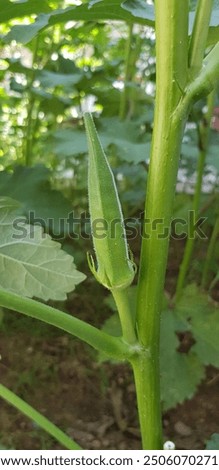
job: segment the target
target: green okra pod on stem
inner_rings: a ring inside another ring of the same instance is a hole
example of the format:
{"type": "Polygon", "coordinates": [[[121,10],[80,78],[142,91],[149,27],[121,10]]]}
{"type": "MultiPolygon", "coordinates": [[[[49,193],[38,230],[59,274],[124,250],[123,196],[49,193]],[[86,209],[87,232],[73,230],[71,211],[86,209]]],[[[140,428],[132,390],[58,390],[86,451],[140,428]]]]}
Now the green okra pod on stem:
{"type": "Polygon", "coordinates": [[[135,274],[135,267],[130,255],[127,242],[122,212],[114,177],[99,139],[91,113],[85,113],[84,119],[88,142],[89,158],[88,181],[89,208],[91,220],[93,241],[97,263],[96,267],[93,259],[89,254],[89,263],[91,270],[99,282],[107,288],[111,290],[127,288],[132,282],[135,274]]]}

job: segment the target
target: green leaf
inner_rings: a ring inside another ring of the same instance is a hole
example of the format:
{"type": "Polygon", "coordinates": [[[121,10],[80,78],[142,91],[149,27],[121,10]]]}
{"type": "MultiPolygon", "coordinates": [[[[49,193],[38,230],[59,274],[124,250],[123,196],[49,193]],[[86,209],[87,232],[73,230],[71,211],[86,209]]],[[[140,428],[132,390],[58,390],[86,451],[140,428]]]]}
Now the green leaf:
{"type": "Polygon", "coordinates": [[[137,164],[149,158],[150,150],[150,142],[146,141],[145,135],[141,135],[141,130],[135,122],[122,122],[116,118],[105,118],[101,120],[101,126],[99,130],[100,138],[104,148],[106,148],[110,145],[114,146],[120,159],[132,163],[137,164]]]}
{"type": "Polygon", "coordinates": [[[18,18],[34,14],[42,13],[46,13],[51,11],[48,0],[25,0],[17,2],[13,2],[9,0],[4,0],[4,6],[5,7],[1,8],[0,23],[4,23],[14,18],[18,18]]]}
{"type": "Polygon", "coordinates": [[[100,2],[104,0],[90,0],[89,3],[89,8],[90,8],[95,4],[100,2]]]}
{"type": "Polygon", "coordinates": [[[166,410],[175,407],[178,403],[182,403],[186,399],[192,398],[205,374],[204,368],[196,356],[192,353],[186,354],[179,353],[177,349],[179,345],[179,341],[176,334],[182,327],[171,311],[163,311],[161,319],[161,342],[160,349],[161,385],[161,393],[163,404],[163,409],[166,410]]]}
{"type": "Polygon", "coordinates": [[[9,174],[7,171],[0,172],[0,195],[8,196],[20,202],[22,207],[21,212],[31,224],[35,222],[37,218],[39,223],[41,218],[41,225],[48,231],[56,237],[60,238],[72,232],[67,222],[69,215],[72,211],[72,205],[59,191],[51,189],[50,178],[50,171],[42,165],[36,165],[35,167],[29,168],[21,166],[16,167],[13,174],[9,174]]]}
{"type": "MultiPolygon", "coordinates": [[[[149,158],[150,148],[150,142],[147,142],[145,136],[141,136],[140,128],[134,122],[121,122],[119,119],[115,118],[102,118],[98,131],[102,145],[105,151],[109,146],[113,146],[114,150],[121,160],[131,163],[137,164],[149,158]]],[[[56,155],[68,157],[82,153],[86,153],[87,149],[84,133],[79,130],[64,129],[56,131],[53,135],[54,143],[54,151],[56,155]]]]}
{"type": "Polygon", "coordinates": [[[207,442],[206,449],[209,450],[219,450],[219,434],[215,433],[213,435],[212,433],[211,439],[207,442]]]}
{"type": "Polygon", "coordinates": [[[58,24],[69,21],[92,21],[96,22],[100,20],[112,20],[134,22],[150,26],[154,26],[154,10],[152,6],[144,3],[143,0],[127,0],[121,4],[121,0],[96,0],[77,6],[73,6],[63,9],[58,9],[51,11],[46,1],[42,2],[37,2],[37,0],[30,0],[26,2],[26,11],[17,5],[12,8],[8,0],[6,1],[9,6],[7,12],[3,17],[2,22],[6,21],[16,16],[20,17],[35,13],[41,13],[35,22],[29,25],[19,25],[13,26],[11,30],[6,37],[7,41],[14,39],[25,44],[35,37],[39,32],[47,26],[58,24]],[[44,15],[41,14],[51,12],[44,15]]]}
{"type": "Polygon", "coordinates": [[[0,288],[7,290],[22,296],[31,297],[37,297],[46,301],[50,299],[57,300],[64,300],[68,292],[74,290],[75,286],[84,280],[85,276],[77,270],[73,262],[73,258],[60,249],[62,245],[53,241],[49,235],[43,233],[42,228],[38,226],[33,226],[26,224],[24,217],[18,217],[17,213],[14,209],[14,202],[7,198],[0,198],[0,225],[1,229],[0,250],[0,288]]]}
{"type": "Polygon", "coordinates": [[[148,21],[151,21],[152,25],[155,20],[154,10],[154,6],[150,5],[146,5],[148,4],[143,0],[127,0],[122,3],[122,8],[132,13],[132,14],[135,18],[144,19],[148,21]]]}
{"type": "Polygon", "coordinates": [[[209,29],[207,41],[207,47],[215,45],[219,40],[219,26],[217,27],[210,27],[209,29]]]}
{"type": "Polygon", "coordinates": [[[52,88],[58,86],[66,86],[70,87],[78,83],[82,76],[82,73],[68,74],[58,73],[52,72],[45,70],[36,73],[36,79],[38,79],[43,87],[48,88],[52,88]]]}
{"type": "Polygon", "coordinates": [[[77,130],[65,129],[61,129],[55,132],[54,132],[52,136],[52,140],[53,150],[55,154],[61,157],[66,157],[75,156],[87,152],[87,144],[84,132],[77,130]]]}
{"type": "Polygon", "coordinates": [[[79,19],[86,20],[92,20],[96,21],[106,19],[129,21],[134,21],[151,26],[154,25],[154,19],[151,14],[151,8],[148,9],[148,4],[144,10],[144,17],[134,15],[127,7],[124,2],[121,6],[121,0],[103,0],[100,2],[96,3],[90,8],[86,5],[82,5],[78,7],[74,10],[73,17],[83,11],[84,17],[79,19]]]}
{"type": "Polygon", "coordinates": [[[10,42],[14,40],[19,43],[26,44],[32,40],[44,27],[48,25],[48,21],[49,19],[48,15],[44,14],[40,14],[37,18],[35,22],[27,25],[16,25],[12,27],[9,33],[5,36],[4,41],[6,42],[10,42]]]}
{"type": "Polygon", "coordinates": [[[125,21],[134,22],[150,26],[154,26],[154,21],[151,20],[151,11],[149,12],[148,17],[144,18],[140,17],[134,17],[131,12],[121,6],[121,0],[101,0],[103,1],[92,3],[94,4],[87,3],[77,6],[69,7],[65,9],[53,11],[49,16],[49,25],[53,25],[58,23],[70,21],[92,21],[96,22],[100,20],[106,20],[125,21]]]}
{"type": "Polygon", "coordinates": [[[176,307],[176,313],[180,319],[184,322],[186,328],[190,330],[195,340],[195,343],[190,350],[195,353],[203,364],[219,367],[219,308],[214,306],[214,304],[205,293],[200,292],[196,285],[194,284],[186,287],[180,300],[176,307]]]}

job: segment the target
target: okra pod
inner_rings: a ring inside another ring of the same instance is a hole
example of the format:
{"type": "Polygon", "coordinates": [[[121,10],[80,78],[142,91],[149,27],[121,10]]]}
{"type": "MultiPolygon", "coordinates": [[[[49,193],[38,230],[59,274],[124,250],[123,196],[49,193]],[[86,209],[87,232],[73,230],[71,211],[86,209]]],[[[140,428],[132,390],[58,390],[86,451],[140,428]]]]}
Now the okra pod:
{"type": "Polygon", "coordinates": [[[90,268],[98,281],[107,288],[111,290],[125,288],[132,283],[135,273],[135,266],[131,258],[127,242],[122,212],[114,177],[99,139],[91,113],[85,113],[84,119],[87,136],[89,156],[88,175],[88,186],[89,208],[93,241],[97,263],[97,267],[92,257],[90,254],[88,259],[90,268]]]}

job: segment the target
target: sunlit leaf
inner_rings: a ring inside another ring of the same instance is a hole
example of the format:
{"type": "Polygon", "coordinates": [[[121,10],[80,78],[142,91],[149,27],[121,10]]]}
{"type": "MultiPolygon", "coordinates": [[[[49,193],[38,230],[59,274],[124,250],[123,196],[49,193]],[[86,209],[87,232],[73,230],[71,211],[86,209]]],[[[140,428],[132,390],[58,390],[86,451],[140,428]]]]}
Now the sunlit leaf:
{"type": "Polygon", "coordinates": [[[3,0],[3,7],[1,8],[0,23],[6,22],[14,18],[20,18],[24,16],[41,13],[46,13],[52,10],[49,5],[49,0],[29,0],[18,2],[12,2],[9,0],[3,0]]]}
{"type": "Polygon", "coordinates": [[[151,18],[151,11],[143,17],[134,16],[131,12],[121,6],[121,0],[103,0],[92,5],[89,4],[83,4],[79,6],[71,7],[61,10],[54,11],[50,16],[49,20],[49,24],[51,25],[62,22],[73,21],[92,21],[96,22],[100,20],[107,20],[130,21],[148,25],[153,27],[154,22],[151,18]]]}

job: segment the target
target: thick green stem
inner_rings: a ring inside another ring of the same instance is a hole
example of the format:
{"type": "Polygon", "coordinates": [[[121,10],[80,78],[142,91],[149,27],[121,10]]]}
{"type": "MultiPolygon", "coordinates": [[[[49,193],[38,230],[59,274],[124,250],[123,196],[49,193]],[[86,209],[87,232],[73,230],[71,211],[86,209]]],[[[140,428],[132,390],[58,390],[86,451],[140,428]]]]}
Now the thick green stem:
{"type": "MultiPolygon", "coordinates": [[[[208,110],[204,116],[202,125],[200,127],[200,137],[199,141],[200,151],[198,160],[197,173],[197,179],[196,183],[194,196],[193,200],[192,209],[196,217],[198,214],[200,204],[200,200],[202,187],[202,182],[206,158],[208,150],[210,130],[210,126],[214,107],[215,97],[215,92],[212,92],[208,98],[208,110]]],[[[194,235],[193,237],[188,238],[186,244],[183,259],[180,267],[176,290],[176,296],[175,300],[178,301],[181,295],[184,286],[185,280],[190,264],[195,242],[194,235]]]]}
{"type": "Polygon", "coordinates": [[[130,307],[128,295],[128,289],[114,289],[116,290],[112,290],[112,294],[116,303],[119,315],[122,328],[123,335],[124,341],[128,343],[129,344],[134,344],[138,341],[137,340],[134,328],[133,316],[130,307]]]}
{"type": "MultiPolygon", "coordinates": [[[[156,360],[153,360],[148,351],[144,350],[132,363],[136,387],[137,403],[139,412],[139,416],[142,439],[142,448],[146,450],[155,449],[163,449],[163,444],[161,428],[162,428],[161,418],[160,395],[159,372],[157,369],[157,364],[156,360]]],[[[157,351],[153,350],[153,355],[159,355],[159,348],[157,345],[157,351]]]]}
{"type": "Polygon", "coordinates": [[[132,43],[133,25],[132,23],[128,25],[128,37],[126,47],[125,63],[124,82],[124,87],[122,92],[121,95],[120,107],[119,116],[121,120],[125,119],[126,115],[127,107],[127,96],[128,88],[127,88],[130,76],[130,62],[132,43]]]}
{"type": "Polygon", "coordinates": [[[43,429],[52,436],[65,447],[70,450],[80,450],[81,447],[56,426],[32,407],[7,388],[0,384],[0,397],[1,397],[29,418],[36,423],[43,429]]]}
{"type": "Polygon", "coordinates": [[[206,288],[208,284],[209,278],[209,273],[212,260],[214,256],[214,250],[217,238],[219,234],[219,216],[216,220],[211,237],[206,256],[203,272],[201,284],[202,288],[206,288]]]}
{"type": "Polygon", "coordinates": [[[4,290],[0,290],[0,306],[16,311],[45,322],[65,331],[87,343],[94,348],[107,354],[108,356],[123,360],[128,360],[135,352],[124,342],[119,338],[115,338],[92,326],[72,316],[47,305],[34,300],[22,297],[4,290]]]}
{"type": "Polygon", "coordinates": [[[213,0],[199,0],[197,5],[195,19],[192,33],[190,42],[189,53],[189,66],[191,70],[192,75],[196,76],[202,66],[202,62],[204,57],[209,28],[209,24],[211,16],[212,8],[213,4],[213,0]]]}
{"type": "Polygon", "coordinates": [[[184,0],[156,0],[156,32],[157,68],[155,119],[147,190],[145,216],[138,287],[137,310],[137,330],[140,343],[151,354],[145,364],[133,363],[139,410],[139,416],[142,416],[141,424],[144,449],[162,449],[162,437],[160,407],[159,374],[159,348],[160,318],[169,241],[169,234],[180,150],[182,135],[185,123],[186,113],[179,105],[180,99],[187,82],[188,42],[188,2],[184,0]],[[156,431],[156,438],[151,438],[151,429],[156,431]]]}

